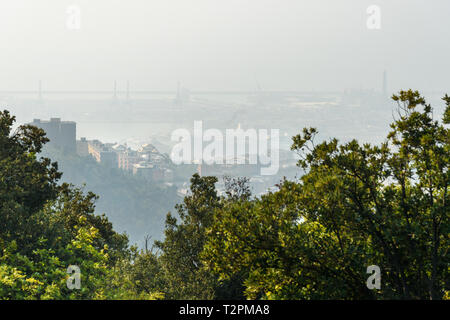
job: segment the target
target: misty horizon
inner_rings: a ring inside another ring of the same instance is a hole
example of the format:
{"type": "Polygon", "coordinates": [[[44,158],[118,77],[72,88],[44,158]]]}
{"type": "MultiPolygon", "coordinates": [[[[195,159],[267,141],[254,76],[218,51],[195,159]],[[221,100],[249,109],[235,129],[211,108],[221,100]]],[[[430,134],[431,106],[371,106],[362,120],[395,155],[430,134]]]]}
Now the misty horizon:
{"type": "Polygon", "coordinates": [[[427,91],[444,91],[449,85],[449,64],[446,53],[450,47],[447,40],[450,23],[446,16],[450,8],[450,2],[443,0],[430,1],[344,1],[236,1],[216,2],[200,0],[192,2],[180,1],[128,1],[126,5],[118,1],[33,1],[19,0],[0,3],[0,34],[4,40],[0,47],[3,56],[0,62],[0,91],[38,90],[38,83],[42,80],[42,90],[106,91],[113,90],[113,83],[117,80],[117,90],[126,91],[126,81],[130,82],[130,90],[175,91],[178,81],[191,91],[342,91],[346,89],[380,89],[383,70],[388,72],[388,88],[391,93],[407,87],[427,91]],[[381,7],[381,29],[369,30],[365,23],[369,15],[365,9],[374,4],[381,7]],[[72,31],[66,27],[67,7],[76,4],[80,10],[80,28],[72,31]],[[414,77],[409,73],[414,69],[414,77]]]}

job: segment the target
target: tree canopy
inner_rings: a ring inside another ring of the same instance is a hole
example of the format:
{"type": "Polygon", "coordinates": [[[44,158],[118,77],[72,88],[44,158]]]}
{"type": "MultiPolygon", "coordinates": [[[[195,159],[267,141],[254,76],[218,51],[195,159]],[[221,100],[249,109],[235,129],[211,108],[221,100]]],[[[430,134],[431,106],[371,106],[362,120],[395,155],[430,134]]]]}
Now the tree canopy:
{"type": "Polygon", "coordinates": [[[248,274],[245,282],[247,298],[261,297],[279,299],[440,299],[448,295],[449,212],[448,208],[449,162],[449,120],[450,100],[448,96],[444,97],[447,106],[442,122],[433,119],[432,108],[419,93],[409,90],[393,96],[393,100],[398,103],[398,113],[385,142],[380,145],[360,144],[355,140],[342,144],[335,138],[318,144],[314,140],[318,130],[311,128],[304,129],[302,134],[293,137],[292,149],[301,155],[298,165],[307,172],[299,181],[282,181],[278,191],[249,201],[237,201],[217,210],[214,223],[208,231],[209,235],[203,256],[210,269],[226,279],[239,272],[248,274]],[[383,273],[381,290],[369,290],[366,285],[366,268],[371,265],[378,265],[383,273]]]}
{"type": "Polygon", "coordinates": [[[32,126],[21,126],[13,132],[14,117],[7,111],[0,112],[0,299],[434,299],[449,299],[449,213],[448,209],[450,96],[442,98],[447,106],[441,120],[434,119],[433,109],[417,91],[407,90],[391,97],[397,106],[394,120],[384,142],[379,145],[360,143],[356,139],[343,143],[334,138],[317,143],[318,130],[314,128],[306,128],[293,138],[292,151],[299,154],[298,166],[306,173],[298,179],[291,181],[284,179],[277,185],[277,190],[258,197],[252,195],[247,178],[225,178],[225,194],[220,196],[216,189],[218,178],[192,175],[189,194],[175,207],[176,213],[167,213],[163,239],[149,246],[149,236],[142,250],[129,245],[127,235],[116,232],[106,215],[97,215],[95,205],[96,195],[77,186],[59,182],[61,177],[57,163],[39,155],[43,146],[48,140],[42,130],[32,126]],[[72,291],[66,284],[68,266],[78,266],[81,271],[81,288],[72,291]],[[368,266],[378,266],[381,272],[381,287],[373,289],[367,285],[368,266]]]}

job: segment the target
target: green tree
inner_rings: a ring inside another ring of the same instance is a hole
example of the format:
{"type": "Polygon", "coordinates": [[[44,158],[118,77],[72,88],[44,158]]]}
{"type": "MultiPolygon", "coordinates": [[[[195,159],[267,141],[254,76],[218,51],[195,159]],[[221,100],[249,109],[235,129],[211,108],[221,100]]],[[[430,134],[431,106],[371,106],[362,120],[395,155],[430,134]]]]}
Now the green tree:
{"type": "Polygon", "coordinates": [[[111,292],[118,293],[114,298],[139,299],[163,299],[166,284],[161,263],[159,261],[157,254],[147,248],[140,250],[133,246],[130,251],[131,255],[129,259],[122,259],[116,264],[110,282],[111,292]],[[113,288],[118,288],[118,290],[113,288]]]}
{"type": "Polygon", "coordinates": [[[131,257],[127,237],[114,231],[111,224],[106,217],[94,214],[96,196],[89,191],[86,195],[83,190],[67,184],[59,185],[58,181],[61,176],[56,163],[52,163],[50,159],[38,156],[43,146],[48,140],[42,130],[32,126],[20,126],[16,131],[11,132],[15,119],[6,110],[0,113],[0,299],[107,299],[136,297],[143,298],[154,298],[154,295],[139,295],[132,291],[126,278],[118,273],[115,266],[131,257]],[[68,290],[66,283],[68,276],[66,272],[69,265],[77,265],[81,271],[81,290],[68,290]],[[120,279],[119,284],[115,286],[110,284],[112,279],[120,279]]]}
{"type": "Polygon", "coordinates": [[[41,151],[43,144],[48,141],[43,130],[30,125],[20,126],[14,133],[12,129],[15,119],[7,110],[0,112],[0,241],[15,240],[20,247],[25,246],[29,241],[33,233],[33,226],[29,218],[32,214],[42,209],[47,201],[56,199],[58,192],[57,182],[61,176],[56,163],[52,163],[48,158],[37,158],[37,154],[41,151]]]}
{"type": "Polygon", "coordinates": [[[215,189],[216,177],[201,177],[195,173],[191,180],[191,195],[186,196],[183,203],[175,205],[182,224],[178,224],[176,218],[169,213],[166,219],[165,238],[164,242],[157,241],[156,246],[160,249],[162,253],[160,258],[162,263],[167,284],[165,295],[167,299],[212,299],[214,295],[215,278],[209,273],[202,268],[202,263],[199,258],[199,254],[203,249],[203,245],[205,241],[205,229],[210,225],[214,211],[219,205],[219,198],[215,189]]]}
{"type": "Polygon", "coordinates": [[[298,299],[372,299],[440,299],[448,295],[448,282],[449,212],[448,208],[449,160],[449,129],[444,125],[449,123],[450,98],[444,97],[447,106],[442,123],[433,120],[432,108],[419,93],[409,90],[392,97],[398,104],[398,117],[392,124],[386,141],[379,146],[360,144],[355,140],[341,145],[336,138],[315,145],[314,138],[318,132],[314,129],[304,129],[302,134],[293,137],[293,149],[301,155],[300,165],[307,173],[297,182],[283,181],[278,191],[253,200],[232,203],[217,210],[202,256],[207,267],[225,280],[238,272],[248,275],[245,281],[247,296],[251,298],[298,299]],[[375,264],[382,270],[382,285],[380,290],[369,290],[366,286],[366,267],[375,264]]]}
{"type": "Polygon", "coordinates": [[[217,177],[201,177],[195,173],[191,179],[190,194],[184,198],[184,202],[176,206],[181,223],[169,213],[166,220],[165,241],[156,241],[156,246],[161,252],[159,259],[165,284],[164,293],[166,298],[171,299],[237,299],[243,297],[242,279],[239,274],[223,281],[219,281],[217,276],[206,269],[200,255],[203,250],[207,237],[206,230],[211,227],[217,209],[221,208],[226,202],[232,202],[249,196],[249,191],[246,179],[225,179],[227,197],[219,197],[215,188],[217,177]]]}

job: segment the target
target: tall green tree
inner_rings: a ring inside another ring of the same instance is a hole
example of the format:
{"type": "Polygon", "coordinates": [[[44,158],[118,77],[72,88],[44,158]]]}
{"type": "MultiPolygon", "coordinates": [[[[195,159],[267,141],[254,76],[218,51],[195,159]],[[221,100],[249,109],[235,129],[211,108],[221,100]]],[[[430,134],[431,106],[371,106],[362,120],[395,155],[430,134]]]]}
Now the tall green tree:
{"type": "Polygon", "coordinates": [[[57,182],[61,176],[56,163],[52,163],[48,158],[38,158],[38,153],[42,150],[42,146],[48,141],[43,130],[29,125],[20,126],[13,132],[13,125],[16,118],[6,111],[0,112],[0,241],[15,240],[19,246],[25,246],[29,241],[34,227],[29,218],[32,214],[42,209],[47,201],[56,199],[58,192],[57,182]]]}
{"type": "Polygon", "coordinates": [[[60,185],[58,181],[61,176],[56,163],[52,163],[50,159],[38,156],[43,146],[48,140],[42,130],[32,126],[19,126],[17,130],[12,130],[15,119],[7,110],[0,113],[0,299],[97,299],[137,297],[150,299],[153,295],[138,295],[127,286],[126,278],[120,275],[115,267],[119,262],[128,260],[130,256],[127,237],[114,231],[111,224],[105,216],[99,216],[94,213],[96,196],[92,193],[84,193],[83,190],[67,184],[60,185]],[[81,272],[81,288],[72,290],[66,286],[68,265],[77,265],[81,272]],[[120,285],[111,285],[111,279],[120,279],[120,285]]]}
{"type": "Polygon", "coordinates": [[[196,173],[191,180],[190,195],[186,196],[183,203],[176,206],[181,223],[177,224],[177,219],[169,213],[166,220],[165,238],[164,242],[156,242],[156,246],[160,249],[162,253],[160,258],[163,266],[167,283],[166,294],[166,298],[173,299],[212,299],[214,295],[215,277],[203,269],[199,256],[205,241],[205,229],[211,224],[214,211],[219,205],[219,197],[215,189],[216,177],[201,177],[196,173]]]}
{"type": "Polygon", "coordinates": [[[166,220],[165,241],[156,241],[156,246],[161,252],[159,260],[163,273],[165,287],[163,291],[167,299],[236,299],[243,298],[242,280],[239,274],[219,282],[217,275],[206,269],[201,257],[201,253],[208,237],[207,231],[213,222],[216,211],[228,202],[232,202],[249,197],[248,179],[242,178],[233,179],[225,177],[226,196],[220,197],[217,193],[215,186],[217,177],[201,177],[195,173],[191,179],[190,194],[184,198],[184,202],[176,206],[180,220],[179,224],[176,218],[169,213],[166,220]]]}

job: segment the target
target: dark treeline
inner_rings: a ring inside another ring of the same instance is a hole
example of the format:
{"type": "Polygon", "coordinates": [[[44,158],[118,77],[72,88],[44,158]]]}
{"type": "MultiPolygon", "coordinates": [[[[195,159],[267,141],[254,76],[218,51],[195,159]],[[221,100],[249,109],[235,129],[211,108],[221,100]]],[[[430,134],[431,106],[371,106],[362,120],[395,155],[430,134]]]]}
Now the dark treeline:
{"type": "Polygon", "coordinates": [[[293,138],[292,150],[300,155],[299,166],[306,172],[299,180],[279,182],[278,190],[258,198],[251,194],[247,178],[226,178],[226,195],[219,196],[215,187],[218,178],[193,175],[189,194],[175,208],[177,212],[167,214],[163,240],[149,243],[142,250],[129,245],[127,236],[116,232],[105,215],[95,214],[96,195],[69,184],[59,183],[61,176],[57,165],[48,158],[38,156],[46,140],[43,130],[27,125],[12,133],[14,118],[6,111],[0,112],[0,298],[6,299],[450,299],[448,278],[449,216],[448,206],[450,97],[445,96],[446,109],[442,119],[434,120],[431,107],[419,93],[409,90],[393,96],[397,111],[386,140],[380,145],[361,144],[356,140],[343,144],[335,139],[321,142],[315,141],[317,129],[307,128],[293,138]],[[381,271],[381,289],[369,289],[366,284],[367,266],[378,265],[381,271]],[[66,285],[68,265],[77,265],[81,272],[81,289],[70,290],[66,285]]]}

